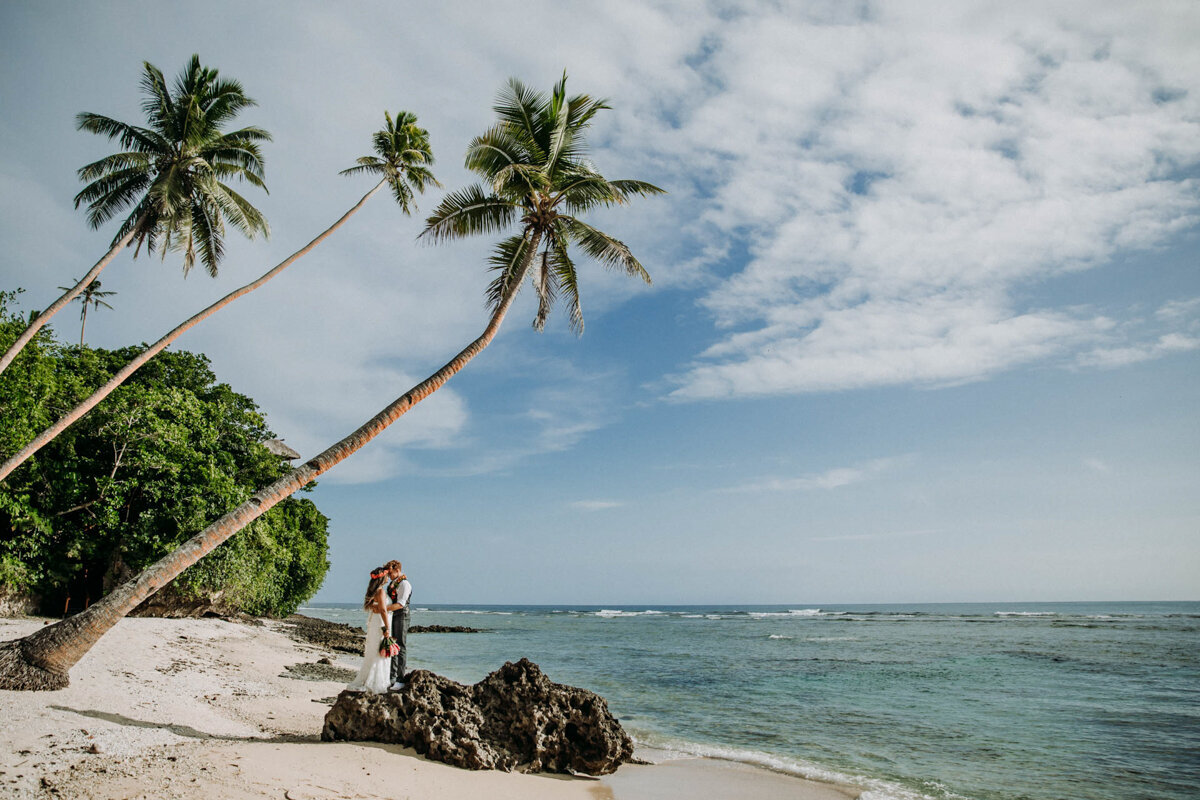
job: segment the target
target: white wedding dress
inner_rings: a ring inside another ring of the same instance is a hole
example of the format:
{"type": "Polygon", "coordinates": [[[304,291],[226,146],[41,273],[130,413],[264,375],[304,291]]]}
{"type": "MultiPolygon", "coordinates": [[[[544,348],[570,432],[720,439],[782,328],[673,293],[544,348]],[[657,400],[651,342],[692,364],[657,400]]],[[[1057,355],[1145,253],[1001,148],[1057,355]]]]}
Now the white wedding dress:
{"type": "MultiPolygon", "coordinates": [[[[364,647],[363,663],[357,676],[346,688],[351,691],[385,693],[390,685],[390,673],[391,659],[380,656],[379,651],[382,634],[379,613],[369,612],[366,622],[366,639],[364,647]]],[[[391,612],[387,612],[388,630],[391,630],[391,612]]]]}

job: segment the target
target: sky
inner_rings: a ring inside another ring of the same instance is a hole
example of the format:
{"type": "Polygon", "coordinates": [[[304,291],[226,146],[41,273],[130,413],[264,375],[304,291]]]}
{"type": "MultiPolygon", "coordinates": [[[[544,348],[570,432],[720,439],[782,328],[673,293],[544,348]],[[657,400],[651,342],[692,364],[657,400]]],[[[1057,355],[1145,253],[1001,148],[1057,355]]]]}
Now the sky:
{"type": "MultiPolygon", "coordinates": [[[[321,480],[310,496],[330,518],[330,570],[316,602],[357,601],[371,567],[399,557],[413,582],[415,603],[582,604],[873,603],[1200,599],[1200,7],[1193,2],[498,2],[4,2],[0,12],[0,289],[24,288],[23,309],[44,308],[106,250],[114,229],[91,230],[73,204],[77,167],[115,151],[112,142],[74,130],[74,115],[87,110],[138,124],[142,60],[174,77],[194,52],[258,101],[237,119],[273,132],[265,152],[268,193],[244,188],[272,224],[269,241],[229,238],[219,277],[182,273],[181,258],[120,255],[101,277],[113,308],[88,314],[88,344],[111,348],[149,340],[293,253],[354,204],[372,182],[336,174],[366,153],[386,111],[410,110],[430,133],[438,177],[449,191],[474,182],[462,163],[467,142],[492,124],[495,96],[511,76],[547,92],[566,70],[569,90],[609,99],[590,131],[593,161],[605,176],[650,180],[670,193],[597,213],[589,221],[626,242],[655,279],[650,287],[580,259],[585,333],[574,335],[560,306],[543,334],[532,330],[532,291],[523,292],[495,342],[445,387],[321,480]]],[[[207,353],[219,379],[258,401],[273,430],[307,458],[332,444],[453,356],[485,327],[488,238],[431,246],[415,239],[442,190],[429,191],[411,218],[380,194],[335,235],[272,282],[185,335],[174,347],[207,353]]],[[[77,336],[78,314],[64,311],[54,325],[63,336],[77,336]]]]}

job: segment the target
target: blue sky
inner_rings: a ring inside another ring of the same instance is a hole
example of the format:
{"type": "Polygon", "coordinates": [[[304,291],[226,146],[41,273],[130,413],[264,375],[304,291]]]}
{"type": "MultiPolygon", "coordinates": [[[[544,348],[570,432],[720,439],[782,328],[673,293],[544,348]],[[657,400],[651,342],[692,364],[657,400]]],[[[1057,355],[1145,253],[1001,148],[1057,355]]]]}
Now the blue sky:
{"type": "MultiPolygon", "coordinates": [[[[452,190],[471,180],[460,164],[467,141],[492,123],[491,100],[510,75],[547,90],[566,68],[570,89],[610,98],[592,133],[594,161],[607,176],[650,179],[671,194],[597,215],[595,223],[629,243],[656,280],[649,288],[588,264],[581,284],[587,331],[576,339],[560,310],[543,335],[530,330],[531,299],[523,296],[494,344],[445,388],[323,479],[312,497],[331,518],[331,569],[318,601],[355,600],[368,569],[394,556],[406,562],[420,603],[798,603],[1200,598],[1200,47],[1200,10],[1192,3],[588,3],[397,3],[6,3],[0,6],[0,238],[0,285],[25,287],[28,308],[42,307],[104,251],[112,231],[91,232],[73,206],[76,167],[110,152],[109,143],[73,130],[74,114],[88,110],[136,122],[141,60],[174,75],[194,51],[260,102],[240,119],[275,134],[266,154],[269,196],[248,191],[273,225],[269,242],[230,242],[220,277],[182,276],[178,259],[118,258],[102,278],[116,309],[89,316],[88,343],[109,347],[157,338],[175,322],[263,272],[332,222],[370,186],[335,174],[365,152],[385,110],[410,109],[431,132],[439,178],[452,190]]],[[[285,275],[183,337],[177,346],[208,353],[219,377],[260,402],[274,429],[305,456],[319,452],[437,367],[483,329],[486,240],[436,247],[415,244],[420,218],[404,218],[382,196],[285,275]]]]}

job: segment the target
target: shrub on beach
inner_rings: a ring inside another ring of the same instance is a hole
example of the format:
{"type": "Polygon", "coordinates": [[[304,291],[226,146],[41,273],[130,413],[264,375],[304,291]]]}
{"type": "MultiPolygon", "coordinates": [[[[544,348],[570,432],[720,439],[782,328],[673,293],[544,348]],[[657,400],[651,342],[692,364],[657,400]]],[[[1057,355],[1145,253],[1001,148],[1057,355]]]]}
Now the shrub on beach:
{"type": "MultiPolygon", "coordinates": [[[[273,436],[253,400],[216,381],[205,355],[166,351],[144,367],[88,415],[57,438],[0,484],[0,590],[42,596],[43,612],[61,614],[67,606],[74,612],[178,546],[230,507],[245,501],[258,487],[279,477],[290,468],[261,444],[273,436]]],[[[268,615],[287,615],[317,591],[327,570],[326,519],[311,501],[290,497],[178,577],[160,598],[177,605],[268,615]]],[[[141,348],[106,350],[64,344],[44,328],[0,377],[0,456],[8,457],[132,358],[141,348]]],[[[0,293],[0,347],[14,340],[25,322],[9,310],[16,293],[0,293]]]]}

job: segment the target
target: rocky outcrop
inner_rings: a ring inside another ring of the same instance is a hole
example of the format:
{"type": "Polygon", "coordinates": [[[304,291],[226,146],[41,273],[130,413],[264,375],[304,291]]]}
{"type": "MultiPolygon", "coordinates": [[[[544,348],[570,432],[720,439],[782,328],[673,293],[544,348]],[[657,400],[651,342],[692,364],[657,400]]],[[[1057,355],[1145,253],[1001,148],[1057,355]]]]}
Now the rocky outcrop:
{"type": "Polygon", "coordinates": [[[504,771],[608,774],[633,758],[632,741],[609,711],[604,699],[588,690],[552,683],[533,662],[525,659],[508,663],[470,688],[425,670],[410,672],[402,691],[384,694],[342,692],[325,718],[322,740],[373,741],[411,746],[425,757],[469,769],[495,769],[504,771]]]}
{"type": "Polygon", "coordinates": [[[198,597],[184,597],[170,585],[150,597],[131,612],[128,616],[139,617],[187,618],[198,618],[208,616],[236,616],[242,613],[237,607],[225,602],[223,591],[206,593],[198,597]]]}
{"type": "Polygon", "coordinates": [[[362,657],[365,635],[362,627],[332,622],[298,614],[293,614],[283,619],[282,631],[294,640],[329,650],[348,653],[362,657]]]}
{"type": "Polygon", "coordinates": [[[478,633],[483,632],[483,630],[465,626],[451,626],[435,624],[424,626],[413,626],[408,629],[408,633],[412,634],[431,633],[478,633]]]}
{"type": "MultiPolygon", "coordinates": [[[[292,614],[284,619],[283,631],[295,640],[327,649],[362,656],[365,636],[362,626],[349,625],[322,620],[298,614],[292,614]]],[[[432,626],[414,626],[409,629],[409,634],[422,633],[477,633],[481,630],[459,626],[430,625],[432,626]]]]}
{"type": "Polygon", "coordinates": [[[12,590],[0,585],[0,617],[12,617],[33,615],[38,609],[41,600],[38,596],[12,590]]]}

